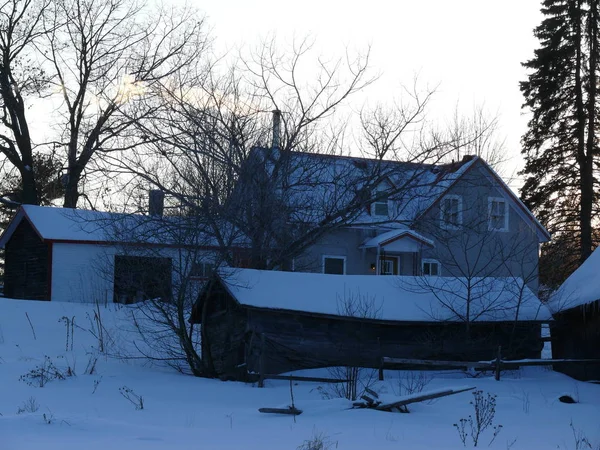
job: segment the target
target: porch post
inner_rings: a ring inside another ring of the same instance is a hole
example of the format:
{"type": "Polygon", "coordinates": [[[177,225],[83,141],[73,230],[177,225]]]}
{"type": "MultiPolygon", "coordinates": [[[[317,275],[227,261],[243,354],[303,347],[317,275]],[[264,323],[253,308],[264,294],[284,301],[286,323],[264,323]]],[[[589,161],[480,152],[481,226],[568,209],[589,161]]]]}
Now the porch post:
{"type": "Polygon", "coordinates": [[[380,247],[378,244],[377,248],[376,257],[376,275],[380,275],[380,247]]]}

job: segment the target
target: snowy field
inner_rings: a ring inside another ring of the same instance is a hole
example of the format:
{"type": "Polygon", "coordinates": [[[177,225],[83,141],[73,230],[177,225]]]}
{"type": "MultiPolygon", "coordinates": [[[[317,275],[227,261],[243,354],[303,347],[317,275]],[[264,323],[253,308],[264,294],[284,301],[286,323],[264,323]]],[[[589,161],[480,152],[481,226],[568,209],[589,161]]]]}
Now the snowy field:
{"type": "MultiPolygon", "coordinates": [[[[268,380],[264,389],[241,383],[202,379],[180,374],[171,369],[152,366],[139,359],[122,360],[101,355],[91,371],[98,345],[93,306],[89,305],[10,300],[0,298],[0,450],[27,449],[111,449],[201,449],[310,449],[306,442],[318,435],[324,443],[322,449],[460,449],[465,447],[454,424],[473,414],[472,393],[467,392],[411,406],[409,415],[351,408],[348,400],[329,398],[327,386],[316,383],[296,383],[293,389],[295,405],[305,413],[297,417],[260,414],[259,407],[285,407],[290,404],[289,382],[268,380]],[[44,380],[44,387],[32,371],[42,366],[68,376],[63,380],[44,380]],[[139,409],[139,401],[136,395],[142,397],[144,409],[139,409]]],[[[489,375],[474,378],[458,373],[410,373],[386,372],[386,380],[372,387],[384,397],[407,392],[400,387],[418,379],[427,382],[424,391],[468,385],[497,396],[494,423],[482,433],[478,447],[486,449],[494,433],[493,426],[503,425],[489,449],[600,449],[600,385],[579,382],[545,369],[534,368],[504,374],[499,383],[489,375]],[[575,404],[560,403],[558,397],[568,393],[580,401],[575,404]]],[[[100,308],[102,319],[113,341],[105,337],[106,350],[113,352],[126,342],[121,326],[127,315],[127,309],[100,308]]],[[[472,439],[468,434],[465,445],[472,448],[472,439]]],[[[315,371],[319,376],[327,376],[327,371],[315,371]]]]}

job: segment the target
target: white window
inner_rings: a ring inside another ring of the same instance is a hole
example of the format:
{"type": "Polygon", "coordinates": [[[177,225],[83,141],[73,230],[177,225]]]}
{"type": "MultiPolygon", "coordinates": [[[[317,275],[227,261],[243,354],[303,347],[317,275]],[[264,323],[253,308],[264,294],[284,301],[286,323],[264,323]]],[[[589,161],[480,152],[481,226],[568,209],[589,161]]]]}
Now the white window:
{"type": "Polygon", "coordinates": [[[328,274],[337,274],[342,275],[346,273],[346,258],[342,256],[329,256],[325,255],[323,258],[323,273],[328,274]]]}
{"type": "Polygon", "coordinates": [[[440,264],[437,260],[427,259],[422,260],[422,275],[427,276],[441,276],[441,268],[440,264]]]}
{"type": "Polygon", "coordinates": [[[190,278],[208,278],[212,275],[213,269],[213,264],[205,262],[194,262],[191,269],[190,274],[190,278]]]}
{"type": "Polygon", "coordinates": [[[372,213],[374,216],[378,216],[389,217],[389,201],[387,196],[384,192],[387,190],[385,186],[379,186],[375,191],[374,195],[377,199],[372,203],[372,213]]]}
{"type": "Polygon", "coordinates": [[[509,227],[509,211],[506,199],[499,197],[490,197],[488,200],[488,229],[491,231],[508,231],[509,227]]]}
{"type": "Polygon", "coordinates": [[[462,197],[455,195],[447,195],[442,199],[441,204],[440,211],[441,227],[445,229],[457,229],[461,227],[463,221],[462,208],[462,197]]]}

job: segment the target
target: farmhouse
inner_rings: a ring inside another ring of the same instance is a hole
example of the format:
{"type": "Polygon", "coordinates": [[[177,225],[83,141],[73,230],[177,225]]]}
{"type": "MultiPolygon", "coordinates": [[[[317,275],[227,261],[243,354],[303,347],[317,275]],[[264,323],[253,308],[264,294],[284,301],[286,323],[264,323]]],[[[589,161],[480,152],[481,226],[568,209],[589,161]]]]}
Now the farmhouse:
{"type": "Polygon", "coordinates": [[[550,235],[501,178],[484,160],[476,156],[465,156],[461,161],[435,164],[392,161],[353,157],[282,151],[273,148],[253,150],[249,157],[232,201],[240,215],[253,218],[246,225],[252,250],[256,253],[254,268],[268,268],[268,260],[262,260],[264,242],[273,242],[298,248],[296,241],[307,230],[312,230],[308,245],[304,245],[278,267],[289,270],[332,274],[472,277],[512,277],[522,279],[533,292],[537,294],[539,243],[550,240],[550,235]],[[273,210],[279,215],[266,226],[259,218],[269,217],[273,210]]]}
{"type": "Polygon", "coordinates": [[[234,269],[220,269],[204,288],[192,312],[192,322],[202,324],[202,353],[209,368],[219,377],[241,379],[251,372],[279,373],[301,369],[331,366],[378,367],[383,356],[389,357],[456,360],[482,360],[494,358],[500,344],[506,358],[538,358],[541,349],[540,324],[552,318],[548,310],[526,286],[516,295],[514,278],[489,278],[474,280],[470,288],[466,288],[465,280],[449,277],[434,277],[424,284],[423,277],[393,276],[343,275],[234,269]]]}
{"type": "Polygon", "coordinates": [[[174,295],[182,277],[191,276],[197,280],[203,280],[209,275],[218,250],[207,237],[197,232],[193,224],[180,219],[163,217],[159,214],[146,215],[119,214],[73,209],[22,205],[0,238],[0,247],[4,247],[6,260],[4,282],[5,296],[12,298],[75,302],[111,302],[130,303],[150,298],[169,298],[174,295]]]}
{"type": "MultiPolygon", "coordinates": [[[[590,256],[563,284],[550,300],[550,306],[554,313],[554,320],[550,325],[552,345],[552,356],[556,359],[562,358],[573,359],[600,359],[600,280],[598,276],[600,265],[600,250],[596,249],[590,256]]],[[[600,380],[600,363],[571,364],[570,363],[555,365],[555,369],[579,380],[600,380]]]]}

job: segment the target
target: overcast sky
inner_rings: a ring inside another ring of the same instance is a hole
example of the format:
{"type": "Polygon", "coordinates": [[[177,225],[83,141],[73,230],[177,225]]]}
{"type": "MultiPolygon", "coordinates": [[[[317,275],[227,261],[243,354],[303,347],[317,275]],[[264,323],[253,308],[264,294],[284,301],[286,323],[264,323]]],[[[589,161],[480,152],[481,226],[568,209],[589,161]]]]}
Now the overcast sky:
{"type": "MultiPolygon", "coordinates": [[[[397,0],[393,1],[369,0],[359,2],[332,0],[307,0],[300,2],[265,0],[195,0],[196,6],[207,15],[212,34],[221,46],[251,45],[273,31],[282,42],[290,42],[294,36],[312,35],[324,54],[339,55],[347,47],[360,49],[372,45],[372,68],[382,75],[376,85],[367,92],[370,99],[385,98],[397,94],[402,83],[411,83],[415,73],[419,74],[420,83],[439,86],[429,117],[441,122],[450,117],[458,101],[460,109],[466,112],[483,103],[491,114],[498,114],[502,133],[506,138],[506,148],[512,159],[509,170],[520,169],[523,164],[520,154],[520,138],[525,129],[526,120],[521,110],[522,99],[518,83],[526,77],[520,63],[531,58],[537,43],[531,30],[541,22],[540,0],[397,0]]],[[[516,180],[511,185],[515,187],[520,183],[516,180]]]]}

